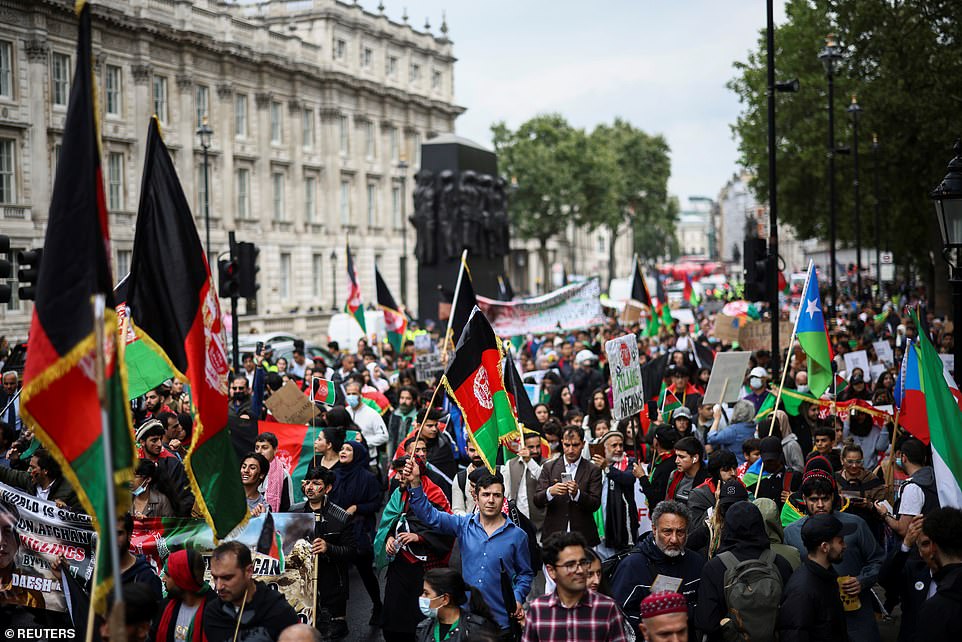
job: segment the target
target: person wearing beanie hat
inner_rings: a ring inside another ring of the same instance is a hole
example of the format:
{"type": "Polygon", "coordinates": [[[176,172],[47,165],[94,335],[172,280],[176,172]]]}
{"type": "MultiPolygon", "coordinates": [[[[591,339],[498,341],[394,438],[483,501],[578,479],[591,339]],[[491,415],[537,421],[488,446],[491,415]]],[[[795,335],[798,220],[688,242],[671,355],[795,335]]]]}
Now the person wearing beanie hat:
{"type": "Polygon", "coordinates": [[[639,629],[644,640],[651,642],[666,640],[672,640],[676,642],[688,642],[688,611],[687,602],[683,596],[674,592],[661,592],[647,596],[641,603],[640,610],[641,623],[639,629]]]}
{"type": "Polygon", "coordinates": [[[167,560],[161,577],[166,591],[167,597],[162,606],[160,619],[155,623],[149,639],[159,642],[174,642],[179,639],[188,642],[201,642],[203,635],[203,614],[207,601],[213,597],[214,593],[204,579],[205,563],[203,556],[194,549],[182,549],[172,552],[167,560]]]}
{"type": "Polygon", "coordinates": [[[878,544],[869,526],[862,518],[844,511],[848,503],[839,504],[835,477],[825,469],[826,462],[822,461],[818,467],[807,469],[799,491],[805,503],[805,516],[785,527],[785,543],[796,547],[803,559],[810,553],[803,536],[803,531],[810,520],[817,517],[817,524],[825,522],[824,516],[831,516],[844,526],[844,550],[841,560],[832,563],[833,570],[844,579],[839,580],[838,589],[853,597],[859,597],[861,601],[860,609],[845,612],[846,625],[850,640],[877,642],[881,639],[873,608],[874,598],[870,590],[877,581],[885,555],[883,550],[878,544]]]}
{"type": "Polygon", "coordinates": [[[147,459],[154,463],[164,474],[168,480],[174,495],[171,499],[176,501],[173,507],[178,517],[189,517],[194,503],[194,497],[189,485],[184,465],[177,456],[163,447],[163,437],[166,431],[162,423],[155,419],[148,419],[135,430],[135,438],[139,445],[137,456],[141,459],[147,459]]]}
{"type": "MultiPolygon", "coordinates": [[[[837,484],[832,464],[828,458],[818,455],[813,455],[807,462],[801,477],[801,484],[811,477],[817,477],[828,481],[833,488],[835,509],[840,510],[848,510],[848,500],[843,501],[837,493],[837,484]]],[[[799,485],[799,490],[793,492],[783,504],[780,517],[782,526],[786,527],[807,514],[807,507],[799,485]]]]}

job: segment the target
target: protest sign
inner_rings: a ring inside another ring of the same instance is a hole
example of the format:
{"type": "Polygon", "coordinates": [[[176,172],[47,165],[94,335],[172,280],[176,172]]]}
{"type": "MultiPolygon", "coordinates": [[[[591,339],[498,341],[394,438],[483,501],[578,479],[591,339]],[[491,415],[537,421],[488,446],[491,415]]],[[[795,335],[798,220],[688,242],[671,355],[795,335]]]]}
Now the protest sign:
{"type": "Polygon", "coordinates": [[[594,277],[585,281],[565,286],[541,296],[526,298],[510,302],[504,302],[477,296],[478,305],[498,336],[505,337],[530,333],[539,334],[550,332],[583,329],[603,324],[606,320],[600,301],[601,291],[598,278],[594,277]]]}
{"type": "Polygon", "coordinates": [[[631,333],[604,343],[611,375],[613,401],[612,406],[612,415],[615,420],[621,420],[639,413],[645,406],[645,399],[641,377],[636,336],[631,333]]]}
{"type": "Polygon", "coordinates": [[[943,363],[944,370],[946,371],[954,377],[954,354],[938,354],[943,363]]]}
{"type": "MultiPolygon", "coordinates": [[[[309,551],[314,532],[314,515],[310,513],[273,513],[252,518],[247,524],[230,533],[226,539],[239,541],[251,549],[255,578],[280,591],[294,608],[302,622],[309,622],[313,606],[313,557],[309,551]],[[276,557],[272,557],[269,551],[258,551],[258,542],[262,540],[276,544],[276,557]]],[[[207,569],[205,576],[210,581],[210,557],[216,546],[212,532],[203,519],[150,518],[135,521],[130,548],[132,553],[145,555],[155,571],[159,571],[171,552],[190,546],[204,556],[207,569]]]]}
{"type": "Polygon", "coordinates": [[[68,571],[82,583],[92,579],[95,565],[96,534],[89,516],[60,508],[54,503],[39,499],[21,490],[0,483],[0,536],[6,555],[0,555],[0,575],[3,588],[0,592],[0,605],[21,606],[54,611],[67,611],[67,605],[60,574],[52,571],[49,565],[59,557],[65,558],[68,571]]]}
{"type": "MultiPolygon", "coordinates": [[[[738,342],[741,349],[752,351],[763,350],[771,350],[772,345],[771,332],[771,324],[767,321],[750,321],[739,328],[739,337],[738,342]]],[[[779,343],[781,351],[788,348],[793,330],[793,323],[782,321],[779,327],[779,343]]]]}
{"type": "Polygon", "coordinates": [[[415,360],[414,358],[415,371],[415,375],[418,381],[428,382],[432,381],[441,375],[444,369],[437,346],[430,336],[422,334],[414,336],[415,360]]]}
{"type": "Polygon", "coordinates": [[[670,311],[671,316],[683,325],[694,325],[696,322],[694,315],[691,309],[684,308],[670,311]]]}
{"type": "Polygon", "coordinates": [[[734,403],[740,399],[745,375],[748,368],[751,353],[746,351],[737,352],[723,352],[716,355],[711,371],[709,382],[703,400],[703,404],[734,403]]]}
{"type": "Polygon", "coordinates": [[[878,358],[886,368],[890,368],[894,367],[895,363],[894,355],[891,346],[888,341],[883,340],[881,341],[877,341],[872,344],[878,358]]]}
{"type": "Polygon", "coordinates": [[[265,401],[265,406],[271,411],[274,418],[281,423],[300,424],[311,422],[319,413],[315,405],[307,395],[297,387],[298,386],[290,381],[273,393],[265,401]]]}
{"type": "Polygon", "coordinates": [[[739,326],[745,323],[744,319],[739,317],[735,317],[719,313],[715,318],[713,333],[721,342],[731,344],[739,341],[739,326]]]}
{"type": "Polygon", "coordinates": [[[866,350],[860,350],[858,351],[850,352],[843,355],[845,366],[847,373],[846,379],[850,379],[855,368],[862,369],[863,379],[870,377],[870,366],[866,350]]]}

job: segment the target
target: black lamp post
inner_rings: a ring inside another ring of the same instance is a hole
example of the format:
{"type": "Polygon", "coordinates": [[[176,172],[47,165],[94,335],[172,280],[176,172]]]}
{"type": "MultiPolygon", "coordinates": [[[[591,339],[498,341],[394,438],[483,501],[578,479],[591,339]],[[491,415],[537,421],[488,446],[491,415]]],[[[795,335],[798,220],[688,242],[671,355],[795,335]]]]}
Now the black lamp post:
{"type": "MultiPolygon", "coordinates": [[[[952,287],[953,313],[953,322],[956,328],[962,327],[962,142],[956,140],[954,147],[955,156],[948,164],[948,171],[942,181],[930,194],[935,204],[937,217],[943,244],[943,257],[950,269],[949,280],[952,287]]],[[[954,333],[954,354],[956,373],[962,362],[962,341],[957,330],[954,333]]]]}
{"type": "Polygon", "coordinates": [[[854,178],[853,182],[854,194],[854,216],[856,251],[856,300],[860,302],[862,294],[861,271],[861,238],[860,205],[859,166],[858,128],[860,115],[862,111],[855,94],[853,94],[851,103],[847,109],[852,118],[853,136],[853,160],[854,178]]]}
{"type": "Polygon", "coordinates": [[[213,131],[209,125],[207,116],[205,115],[202,120],[201,126],[197,128],[196,133],[200,137],[200,142],[203,152],[204,178],[204,204],[203,202],[205,220],[206,250],[209,261],[211,244],[210,240],[209,203],[209,160],[208,151],[210,147],[213,131]]]}
{"type": "Polygon", "coordinates": [[[879,145],[877,133],[873,133],[873,141],[872,145],[873,155],[873,175],[875,208],[874,213],[874,225],[876,254],[875,258],[876,266],[876,274],[878,293],[879,298],[882,299],[882,284],[880,268],[881,226],[880,209],[881,211],[880,196],[879,169],[879,145]]]}
{"type": "Polygon", "coordinates": [[[402,305],[407,305],[407,286],[408,282],[407,275],[407,263],[408,259],[407,242],[406,197],[406,189],[408,164],[406,160],[406,155],[402,153],[399,160],[397,167],[401,174],[400,193],[400,208],[402,232],[402,253],[400,259],[400,288],[402,305]]]}
{"type": "Polygon", "coordinates": [[[336,279],[337,257],[336,251],[332,250],[329,258],[331,262],[332,295],[332,305],[331,310],[336,313],[337,310],[337,296],[336,279]]]}
{"type": "Polygon", "coordinates": [[[842,58],[841,48],[837,44],[834,34],[830,34],[826,39],[826,45],[818,55],[825,69],[828,83],[828,144],[827,148],[828,158],[830,234],[830,265],[832,315],[837,307],[836,240],[837,228],[836,195],[835,180],[835,156],[836,152],[834,130],[834,78],[836,65],[842,58]]]}

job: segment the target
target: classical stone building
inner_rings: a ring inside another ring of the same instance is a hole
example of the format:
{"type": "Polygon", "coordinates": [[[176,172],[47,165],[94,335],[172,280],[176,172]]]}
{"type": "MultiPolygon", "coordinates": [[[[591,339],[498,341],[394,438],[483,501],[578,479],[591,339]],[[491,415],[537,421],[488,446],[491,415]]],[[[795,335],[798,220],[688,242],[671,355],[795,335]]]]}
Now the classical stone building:
{"type": "MultiPolygon", "coordinates": [[[[209,205],[212,254],[225,252],[229,229],[241,240],[258,243],[261,288],[252,314],[242,317],[242,331],[292,330],[316,339],[322,336],[330,309],[343,305],[345,294],[345,242],[350,240],[364,297],[373,300],[375,262],[399,299],[400,261],[405,242],[402,209],[410,213],[410,189],[422,140],[451,131],[462,108],[454,103],[452,46],[444,23],[436,34],[384,16],[338,0],[273,0],[256,4],[237,4],[214,0],[100,0],[93,5],[95,70],[102,118],[103,160],[116,276],[123,276],[129,268],[148,119],[157,114],[203,240],[205,204],[209,205]],[[206,117],[213,132],[209,149],[209,183],[205,183],[204,153],[196,131],[206,117]]],[[[42,245],[75,58],[76,28],[72,0],[0,0],[0,225],[16,250],[42,245]]],[[[31,305],[15,301],[0,312],[0,335],[25,337],[31,305]]],[[[407,229],[408,299],[416,303],[413,231],[407,229]]]]}

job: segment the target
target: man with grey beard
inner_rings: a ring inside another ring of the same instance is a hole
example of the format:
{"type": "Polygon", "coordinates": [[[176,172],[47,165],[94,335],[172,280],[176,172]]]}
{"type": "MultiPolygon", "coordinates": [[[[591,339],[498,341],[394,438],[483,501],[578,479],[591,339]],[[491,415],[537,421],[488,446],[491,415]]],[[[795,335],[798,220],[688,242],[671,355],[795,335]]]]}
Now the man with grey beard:
{"type": "Polygon", "coordinates": [[[598,439],[596,443],[604,445],[605,455],[594,454],[591,459],[602,471],[602,504],[601,508],[604,521],[604,534],[601,542],[594,548],[603,560],[628,549],[637,542],[638,514],[636,506],[634,491],[636,480],[631,471],[632,463],[627,460],[624,451],[624,436],[619,431],[610,431],[598,439]]]}
{"type": "MultiPolygon", "coordinates": [[[[664,592],[677,592],[685,597],[689,606],[689,614],[693,613],[696,605],[698,586],[706,560],[699,552],[686,549],[688,523],[690,519],[690,512],[686,506],[676,501],[667,500],[659,503],[651,514],[652,532],[645,534],[642,539],[616,567],[611,583],[612,595],[634,627],[638,627],[640,602],[650,594],[664,592]]],[[[690,638],[695,640],[693,623],[690,616],[689,627],[690,638]]]]}

